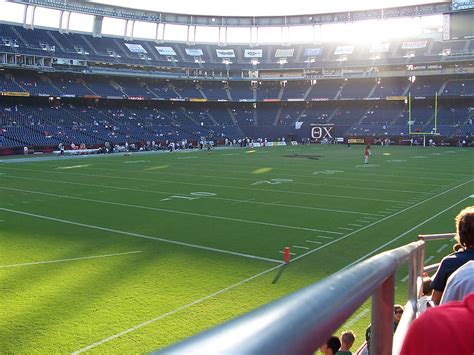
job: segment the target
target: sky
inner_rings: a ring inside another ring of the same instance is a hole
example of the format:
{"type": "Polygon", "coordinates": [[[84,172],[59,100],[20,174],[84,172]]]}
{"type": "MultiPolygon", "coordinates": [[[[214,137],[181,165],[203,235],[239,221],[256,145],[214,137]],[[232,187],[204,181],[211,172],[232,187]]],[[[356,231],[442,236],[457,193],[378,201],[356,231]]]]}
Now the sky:
{"type": "Polygon", "coordinates": [[[188,14],[219,16],[265,16],[288,15],[299,15],[323,13],[351,11],[404,6],[425,3],[447,2],[446,0],[338,0],[334,1],[328,0],[293,0],[289,1],[273,0],[232,0],[228,1],[216,0],[175,0],[171,1],[153,0],[115,0],[88,1],[93,2],[119,6],[124,7],[129,7],[133,3],[133,8],[154,11],[188,14]]]}

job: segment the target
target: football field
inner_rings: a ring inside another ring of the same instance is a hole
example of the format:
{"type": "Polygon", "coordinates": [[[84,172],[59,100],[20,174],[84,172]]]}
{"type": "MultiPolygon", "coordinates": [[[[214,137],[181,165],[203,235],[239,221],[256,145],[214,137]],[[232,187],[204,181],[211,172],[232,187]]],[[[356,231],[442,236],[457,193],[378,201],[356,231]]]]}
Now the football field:
{"type": "MultiPolygon", "coordinates": [[[[239,148],[199,151],[119,154],[81,158],[35,159],[3,159],[0,165],[0,290],[2,297],[0,312],[0,351],[7,353],[142,353],[159,349],[309,285],[361,259],[415,241],[418,234],[453,232],[455,215],[463,208],[474,204],[474,149],[463,148],[373,146],[369,164],[363,164],[363,146],[313,145],[307,146],[243,149],[239,148]],[[284,266],[282,252],[287,245],[291,248],[291,263],[284,266]]],[[[360,345],[370,318],[370,302],[366,302],[345,325],[355,331],[360,345]]],[[[427,244],[426,259],[433,264],[450,251],[452,242],[434,241],[427,244]]],[[[406,266],[397,273],[396,303],[406,303],[406,266]]]]}

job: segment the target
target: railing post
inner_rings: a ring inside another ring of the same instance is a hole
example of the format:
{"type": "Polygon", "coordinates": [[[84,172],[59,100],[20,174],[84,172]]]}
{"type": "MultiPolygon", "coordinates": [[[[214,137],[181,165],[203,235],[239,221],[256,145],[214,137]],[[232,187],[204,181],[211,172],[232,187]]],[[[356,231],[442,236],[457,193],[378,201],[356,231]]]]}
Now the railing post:
{"type": "Polygon", "coordinates": [[[409,274],[408,283],[408,299],[410,300],[416,297],[416,283],[418,263],[418,255],[417,251],[415,251],[410,254],[410,256],[408,264],[408,276],[409,274]]]}
{"type": "Polygon", "coordinates": [[[408,296],[410,300],[417,300],[420,295],[419,282],[423,282],[422,281],[424,258],[424,244],[411,253],[409,260],[409,269],[408,292],[408,296]]]}
{"type": "Polygon", "coordinates": [[[374,355],[391,355],[394,329],[393,320],[394,290],[394,273],[388,278],[387,278],[381,286],[377,288],[372,298],[372,313],[371,336],[371,341],[370,352],[374,355]]]}

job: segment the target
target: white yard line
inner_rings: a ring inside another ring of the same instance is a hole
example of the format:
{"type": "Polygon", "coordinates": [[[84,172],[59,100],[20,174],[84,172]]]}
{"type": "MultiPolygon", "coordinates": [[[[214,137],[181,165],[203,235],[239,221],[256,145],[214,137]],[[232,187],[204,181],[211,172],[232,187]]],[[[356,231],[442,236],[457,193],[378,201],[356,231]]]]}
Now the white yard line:
{"type": "MultiPolygon", "coordinates": [[[[382,188],[378,188],[362,186],[352,186],[349,188],[354,189],[372,190],[389,192],[408,193],[412,194],[416,193],[420,193],[419,191],[411,190],[405,190],[382,188]]],[[[328,184],[318,184],[306,182],[295,181],[294,184],[301,185],[305,185],[315,187],[319,187],[323,186],[340,188],[340,185],[328,184]]],[[[157,173],[160,175],[187,176],[185,177],[195,177],[195,174],[190,174],[171,172],[167,172],[161,171],[157,173]]],[[[227,179],[245,181],[255,181],[251,178],[236,177],[234,176],[219,176],[219,179],[227,179]]],[[[95,170],[102,170],[118,172],[124,171],[120,169],[115,169],[99,167],[94,167],[89,168],[95,170]]],[[[205,178],[216,178],[216,176],[200,175],[200,177],[205,178]]],[[[186,159],[195,158],[197,157],[185,157],[177,159],[186,159]]],[[[428,192],[422,192],[424,194],[431,194],[435,193],[430,191],[428,192]]],[[[309,177],[305,176],[307,178],[309,177]]]]}
{"type": "Polygon", "coordinates": [[[309,240],[306,240],[306,242],[311,243],[318,244],[322,244],[322,242],[309,240]]]}
{"type": "Polygon", "coordinates": [[[229,286],[206,296],[202,298],[177,308],[167,313],[158,316],[152,319],[146,321],[142,323],[106,338],[73,352],[71,355],[79,354],[101,345],[115,339],[132,332],[143,327],[147,325],[155,322],[183,310],[193,306],[202,302],[239,286],[277,269],[283,265],[278,265],[273,267],[262,272],[252,276],[244,280],[229,286]]]}
{"type": "Polygon", "coordinates": [[[364,308],[360,313],[348,322],[344,324],[345,329],[346,328],[349,328],[354,324],[360,320],[362,318],[368,313],[369,313],[369,309],[368,308],[364,308]]]}
{"type": "Polygon", "coordinates": [[[358,224],[350,223],[348,225],[357,227],[361,227],[364,225],[358,224]]]}
{"type": "MultiPolygon", "coordinates": [[[[474,181],[474,178],[465,182],[459,184],[439,194],[426,199],[419,202],[411,206],[405,208],[391,215],[382,218],[343,236],[317,248],[312,250],[297,257],[293,259],[293,262],[301,258],[334,244],[351,236],[364,230],[387,220],[414,208],[420,205],[430,201],[440,196],[450,192],[458,188],[474,181]]],[[[417,228],[421,225],[435,218],[440,214],[444,212],[443,211],[423,222],[419,225],[412,228],[395,239],[381,246],[365,256],[346,266],[343,270],[353,265],[371,255],[377,251],[399,239],[413,230],[417,228]]],[[[465,198],[454,205],[459,204],[466,200],[468,198],[465,198]]],[[[445,210],[447,210],[453,207],[453,205],[445,210]]]]}
{"type": "MultiPolygon", "coordinates": [[[[159,194],[172,195],[182,195],[178,192],[176,192],[149,190],[135,188],[100,185],[65,181],[44,179],[38,178],[32,178],[9,175],[8,177],[17,179],[21,179],[37,181],[43,181],[58,184],[58,183],[65,184],[83,186],[96,187],[116,190],[131,191],[159,194]]],[[[333,209],[314,207],[293,205],[283,204],[271,204],[271,203],[248,200],[240,200],[236,199],[224,198],[212,196],[207,196],[202,198],[216,200],[229,201],[238,203],[242,203],[247,202],[252,204],[271,205],[282,207],[294,208],[303,209],[325,211],[337,213],[365,215],[370,216],[375,214],[372,213],[367,213],[363,212],[333,209]]]]}
{"type": "MultiPolygon", "coordinates": [[[[407,193],[411,194],[420,193],[420,191],[412,190],[408,190],[390,189],[386,187],[382,188],[369,187],[365,186],[351,186],[351,189],[357,189],[394,192],[403,193],[407,193]]],[[[321,183],[318,184],[298,181],[293,183],[303,185],[318,187],[323,186],[332,187],[341,187],[340,185],[321,183]]],[[[179,176],[194,177],[194,174],[159,171],[159,175],[168,175],[179,176]]],[[[253,181],[253,179],[247,177],[223,176],[219,176],[220,179],[227,179],[245,181],[253,181]]],[[[107,168],[94,166],[89,169],[97,170],[101,170],[117,172],[123,172],[122,166],[120,169],[114,168],[107,168]]],[[[199,175],[203,178],[216,178],[215,176],[199,175]]],[[[292,175],[296,177],[310,178],[305,175],[292,175]]],[[[422,192],[422,194],[432,194],[435,192],[428,191],[426,192],[422,192]]],[[[177,159],[187,159],[196,158],[198,157],[185,157],[177,159]]],[[[107,165],[111,165],[115,166],[115,165],[110,163],[107,165]]]]}
{"type": "Polygon", "coordinates": [[[302,246],[294,245],[291,247],[295,248],[309,250],[310,248],[302,246]]]}
{"type": "Polygon", "coordinates": [[[427,265],[433,258],[434,260],[434,256],[430,256],[424,260],[424,265],[427,265]]]}
{"type": "Polygon", "coordinates": [[[333,237],[329,237],[320,235],[315,236],[318,238],[329,239],[335,239],[333,237]]]}
{"type": "Polygon", "coordinates": [[[129,232],[108,228],[61,219],[26,212],[9,209],[0,207],[0,210],[4,211],[37,218],[59,222],[72,225],[114,233],[135,237],[146,239],[155,240],[162,242],[184,246],[199,249],[233,255],[248,258],[272,262],[281,263],[281,261],[273,259],[257,256],[235,252],[220,249],[187,243],[156,237],[144,235],[142,234],[129,232]]]}
{"type": "MultiPolygon", "coordinates": [[[[291,252],[288,254],[295,256],[298,254],[291,252]]],[[[283,254],[286,252],[282,251],[280,251],[278,252],[283,254]]]]}
{"type": "Polygon", "coordinates": [[[338,229],[349,231],[353,231],[355,229],[352,228],[338,227],[338,229]]]}
{"type": "MultiPolygon", "coordinates": [[[[372,255],[378,251],[393,243],[423,225],[436,218],[447,211],[460,204],[467,200],[469,198],[465,198],[461,200],[429,218],[394,238],[388,242],[371,251],[371,252],[356,260],[345,267],[342,270],[346,269],[354,265],[372,255]]],[[[418,203],[417,205],[424,203],[429,200],[425,200],[418,203]]],[[[466,183],[456,186],[458,187],[467,183],[466,183]]],[[[455,187],[447,191],[457,188],[455,187]]],[[[474,181],[470,180],[469,182],[474,181]]]]}
{"type": "Polygon", "coordinates": [[[33,262],[16,264],[4,265],[0,265],[0,268],[8,268],[26,266],[44,264],[57,263],[73,261],[79,260],[90,259],[103,258],[117,256],[132,254],[140,253],[143,251],[130,251],[132,252],[127,252],[110,254],[91,256],[74,258],[64,259],[45,261],[33,262]]]}
{"type": "Polygon", "coordinates": [[[444,250],[444,249],[448,247],[448,244],[445,244],[443,245],[439,248],[438,248],[436,252],[439,253],[444,250]]]}
{"type": "Polygon", "coordinates": [[[8,169],[24,171],[32,171],[38,173],[54,173],[67,174],[77,176],[95,177],[103,179],[117,179],[137,181],[142,181],[158,183],[164,183],[185,185],[210,187],[241,190],[265,192],[271,192],[291,194],[311,196],[320,196],[347,199],[351,199],[369,201],[398,203],[403,201],[396,200],[380,199],[352,196],[328,194],[313,193],[307,192],[272,189],[260,189],[247,187],[223,185],[196,183],[187,182],[172,180],[148,179],[104,175],[72,173],[53,171],[43,171],[36,169],[21,169],[8,167],[10,168],[8,169]]]}
{"type": "Polygon", "coordinates": [[[294,226],[264,222],[241,219],[212,215],[203,214],[191,212],[180,211],[168,209],[121,203],[117,202],[108,201],[76,197],[56,194],[53,194],[36,191],[4,187],[0,187],[0,189],[30,193],[69,199],[105,204],[114,205],[124,207],[142,209],[163,212],[186,215],[205,218],[224,220],[241,223],[245,223],[269,226],[273,227],[289,229],[302,230],[316,232],[320,232],[339,235],[343,233],[318,229],[294,226]]]}
{"type": "MultiPolygon", "coordinates": [[[[25,159],[24,158],[18,159],[11,159],[0,161],[11,165],[10,163],[21,163],[28,162],[65,160],[65,159],[69,160],[83,158],[105,158],[105,160],[111,156],[105,155],[85,155],[81,156],[73,156],[63,159],[65,157],[49,157],[25,159]]],[[[432,175],[440,175],[445,176],[450,175],[463,178],[469,175],[460,176],[459,174],[441,173],[431,170],[430,173],[430,177],[425,177],[418,175],[409,176],[406,178],[412,178],[418,180],[445,180],[452,181],[452,178],[443,178],[435,177],[432,175]]],[[[376,174],[359,171],[350,173],[353,175],[371,177],[389,177],[393,178],[393,175],[385,174],[376,174]]],[[[369,179],[351,179],[354,181],[359,181],[375,183],[381,183],[385,184],[389,183],[394,184],[399,184],[395,181],[379,180],[369,179]]],[[[177,167],[175,168],[188,170],[192,167],[187,163],[175,161],[172,165],[184,165],[184,167],[177,167]]],[[[246,169],[250,166],[232,162],[227,165],[231,168],[241,167],[246,169]]],[[[442,186],[437,184],[418,183],[411,181],[405,182],[412,185],[433,186],[442,186]]],[[[199,167],[206,166],[215,167],[217,164],[203,163],[199,162],[199,167]]],[[[101,164],[104,164],[118,166],[122,164],[115,163],[108,161],[102,161],[101,164]]],[[[163,152],[142,152],[139,154],[168,154],[167,152],[163,152]]],[[[294,172],[290,169],[279,169],[280,171],[287,172],[294,174],[294,172]]],[[[225,170],[231,173],[242,173],[242,171],[236,170],[225,170]]],[[[305,175],[292,175],[298,177],[308,177],[305,175]]],[[[331,179],[343,179],[345,178],[331,177],[331,179]]],[[[219,166],[222,167],[223,162],[218,162],[219,166]]],[[[192,153],[190,152],[175,152],[178,153],[192,153]]],[[[264,161],[264,159],[260,159],[260,161],[264,161]]],[[[425,168],[422,172],[426,172],[425,168]]]]}

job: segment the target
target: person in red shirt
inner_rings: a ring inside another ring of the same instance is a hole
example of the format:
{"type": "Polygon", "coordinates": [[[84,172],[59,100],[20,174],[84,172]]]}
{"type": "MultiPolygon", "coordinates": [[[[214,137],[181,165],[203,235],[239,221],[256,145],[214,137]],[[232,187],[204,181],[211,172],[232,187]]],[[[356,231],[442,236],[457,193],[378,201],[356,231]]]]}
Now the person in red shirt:
{"type": "Polygon", "coordinates": [[[368,164],[369,157],[371,154],[371,148],[369,143],[365,148],[364,153],[365,158],[364,160],[364,164],[368,164]]]}
{"type": "Polygon", "coordinates": [[[474,291],[465,297],[463,301],[453,301],[440,306],[429,308],[417,319],[413,322],[408,331],[401,351],[401,355],[411,355],[464,354],[469,355],[474,354],[474,339],[473,335],[474,323],[474,291]]]}

